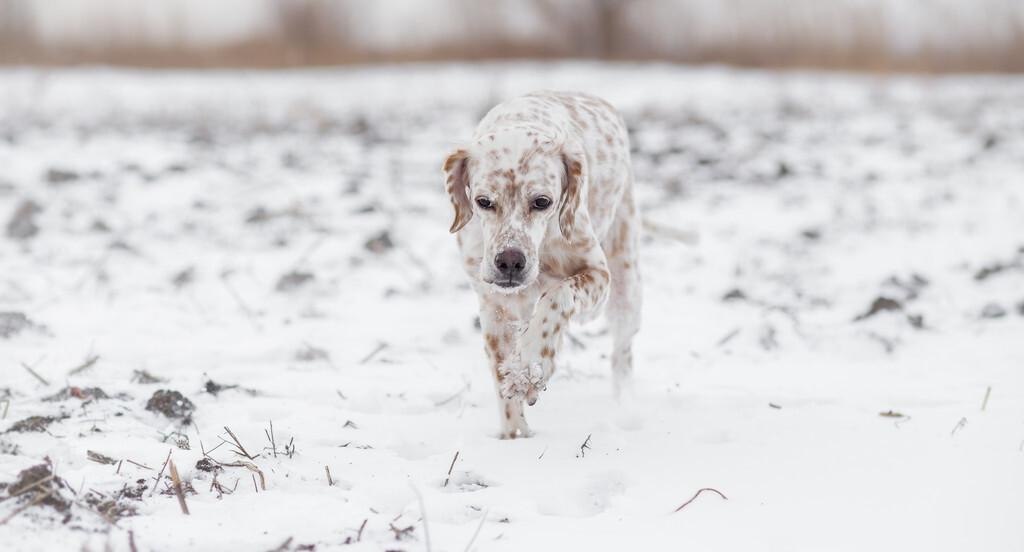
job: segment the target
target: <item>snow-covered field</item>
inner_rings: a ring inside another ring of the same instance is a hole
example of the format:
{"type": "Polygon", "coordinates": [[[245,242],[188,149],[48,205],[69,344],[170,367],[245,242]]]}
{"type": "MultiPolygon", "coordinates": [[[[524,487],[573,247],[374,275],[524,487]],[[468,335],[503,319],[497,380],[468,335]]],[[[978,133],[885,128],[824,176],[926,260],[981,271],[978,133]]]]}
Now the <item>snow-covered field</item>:
{"type": "Polygon", "coordinates": [[[1024,78],[900,78],[625,66],[513,64],[471,67],[421,66],[272,73],[163,73],[12,69],[0,70],[0,375],[0,541],[4,550],[467,550],[684,550],[1023,550],[1024,546],[1024,78]],[[634,160],[647,231],[642,252],[646,307],[637,347],[636,397],[621,405],[611,399],[603,321],[574,329],[560,371],[528,415],[535,438],[498,441],[497,414],[470,292],[451,235],[439,164],[491,104],[535,88],[583,88],[620,106],[633,132],[634,160]],[[191,515],[183,514],[164,465],[170,452],[191,515]],[[178,391],[189,402],[176,404],[159,390],[178,391]]]}

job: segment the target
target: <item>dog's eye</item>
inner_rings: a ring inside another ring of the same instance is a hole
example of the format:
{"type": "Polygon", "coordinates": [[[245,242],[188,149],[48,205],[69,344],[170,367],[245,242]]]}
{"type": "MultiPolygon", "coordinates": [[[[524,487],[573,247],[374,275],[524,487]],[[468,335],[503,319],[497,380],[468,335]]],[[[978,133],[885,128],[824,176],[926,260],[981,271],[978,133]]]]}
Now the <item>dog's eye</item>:
{"type": "Polygon", "coordinates": [[[493,204],[489,198],[483,197],[477,197],[476,200],[477,205],[486,210],[489,210],[493,208],[493,204]]]}
{"type": "Polygon", "coordinates": [[[539,196],[533,200],[532,204],[532,208],[536,210],[544,210],[548,208],[552,204],[552,200],[545,196],[539,196]]]}

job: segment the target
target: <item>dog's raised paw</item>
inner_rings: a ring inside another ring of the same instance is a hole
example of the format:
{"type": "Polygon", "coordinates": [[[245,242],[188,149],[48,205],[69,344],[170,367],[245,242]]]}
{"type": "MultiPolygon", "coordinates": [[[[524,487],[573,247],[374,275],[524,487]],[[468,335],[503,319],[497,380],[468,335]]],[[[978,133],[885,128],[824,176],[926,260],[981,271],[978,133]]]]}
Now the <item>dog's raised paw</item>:
{"type": "Polygon", "coordinates": [[[530,387],[530,382],[529,371],[505,364],[500,371],[501,381],[501,392],[503,397],[509,400],[525,398],[530,387]]]}

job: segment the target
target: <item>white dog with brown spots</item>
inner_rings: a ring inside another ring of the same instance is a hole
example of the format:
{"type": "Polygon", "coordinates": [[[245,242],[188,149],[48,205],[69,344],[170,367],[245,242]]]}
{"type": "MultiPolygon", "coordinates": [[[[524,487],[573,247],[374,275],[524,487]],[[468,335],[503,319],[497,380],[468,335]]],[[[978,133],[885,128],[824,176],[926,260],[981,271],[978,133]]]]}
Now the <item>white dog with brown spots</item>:
{"type": "Polygon", "coordinates": [[[622,117],[605,100],[579,93],[537,92],[495,106],[480,122],[471,144],[452,153],[444,164],[448,192],[456,214],[450,231],[456,233],[464,264],[479,297],[481,326],[499,397],[502,439],[530,436],[522,403],[534,404],[553,373],[562,338],[571,320],[585,320],[596,316],[605,305],[613,338],[612,369],[615,394],[619,396],[632,371],[632,340],[640,325],[641,289],[637,260],[640,223],[634,199],[628,133],[622,117]]]}

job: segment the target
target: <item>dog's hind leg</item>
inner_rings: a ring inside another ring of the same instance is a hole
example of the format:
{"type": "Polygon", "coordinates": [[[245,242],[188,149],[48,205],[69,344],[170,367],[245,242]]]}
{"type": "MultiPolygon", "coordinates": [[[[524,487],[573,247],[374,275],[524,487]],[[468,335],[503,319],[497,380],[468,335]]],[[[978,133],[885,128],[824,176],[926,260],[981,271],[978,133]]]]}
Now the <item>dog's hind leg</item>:
{"type": "Polygon", "coordinates": [[[642,287],[638,262],[640,221],[633,197],[632,186],[627,186],[622,200],[617,209],[614,221],[604,247],[608,260],[611,283],[606,313],[613,340],[611,360],[612,366],[613,392],[617,398],[629,389],[633,367],[632,341],[640,326],[642,299],[642,287]]]}

